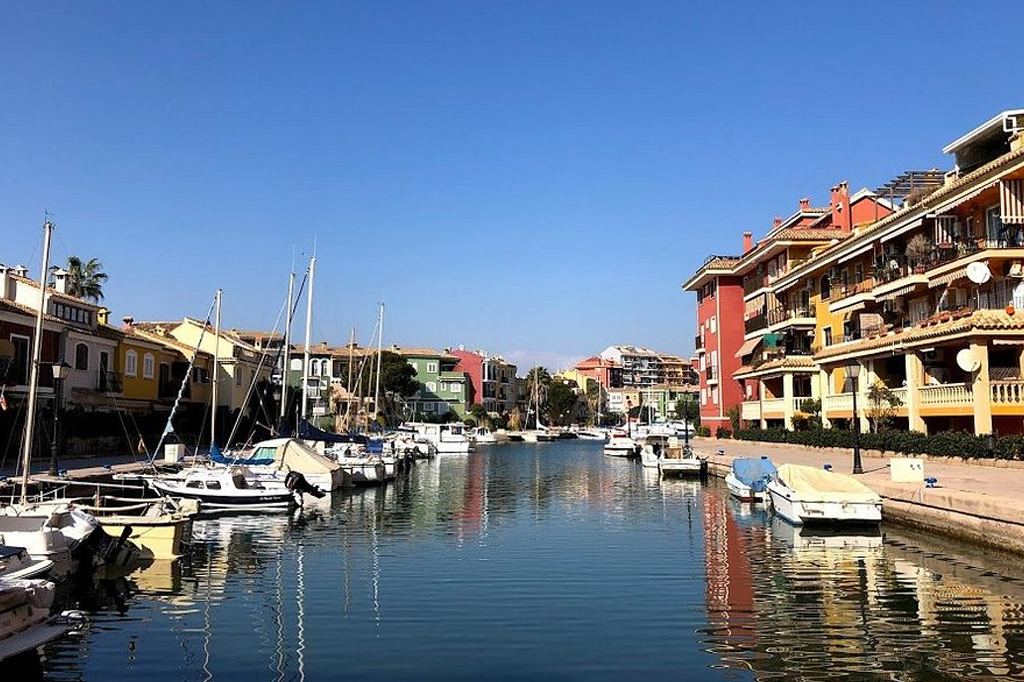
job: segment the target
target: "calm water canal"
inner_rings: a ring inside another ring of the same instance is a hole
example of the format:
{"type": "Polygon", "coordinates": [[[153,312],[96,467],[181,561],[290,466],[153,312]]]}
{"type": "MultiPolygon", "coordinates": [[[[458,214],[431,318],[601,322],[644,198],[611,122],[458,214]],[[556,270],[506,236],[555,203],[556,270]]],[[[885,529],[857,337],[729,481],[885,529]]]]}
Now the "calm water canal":
{"type": "Polygon", "coordinates": [[[964,680],[1024,678],[1024,567],[1013,562],[887,527],[884,538],[807,536],[730,500],[720,482],[660,481],[637,464],[603,456],[599,444],[568,441],[546,445],[508,445],[419,464],[394,486],[350,492],[294,514],[222,517],[197,522],[195,552],[184,562],[154,565],[125,579],[99,580],[79,597],[81,606],[92,613],[92,624],[82,636],[49,645],[40,659],[0,671],[0,680],[206,680],[255,682],[265,680],[582,680],[665,679],[700,680],[964,680]]]}

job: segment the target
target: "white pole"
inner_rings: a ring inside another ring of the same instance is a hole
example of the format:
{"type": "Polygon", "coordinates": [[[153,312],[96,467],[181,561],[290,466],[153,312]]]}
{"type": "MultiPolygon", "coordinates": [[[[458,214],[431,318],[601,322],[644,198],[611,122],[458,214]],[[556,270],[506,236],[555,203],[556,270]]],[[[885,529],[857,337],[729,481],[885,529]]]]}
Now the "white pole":
{"type": "Polygon", "coordinates": [[[221,310],[222,290],[218,289],[216,293],[215,300],[214,337],[214,352],[212,386],[211,432],[211,454],[215,448],[216,428],[216,416],[218,407],[219,393],[219,359],[220,337],[221,310]]]}
{"type": "Polygon", "coordinates": [[[376,371],[374,413],[374,420],[377,421],[380,411],[379,407],[380,391],[380,377],[382,362],[382,347],[383,325],[384,304],[382,302],[379,309],[378,328],[377,361],[376,364],[376,371]]]}
{"type": "Polygon", "coordinates": [[[302,398],[302,410],[300,418],[305,419],[308,413],[308,402],[309,398],[308,385],[308,373],[310,358],[310,344],[313,301],[313,288],[316,257],[312,256],[310,259],[309,270],[309,285],[307,301],[307,307],[305,327],[305,343],[302,376],[303,383],[302,398]]]}
{"type": "Polygon", "coordinates": [[[46,301],[46,280],[48,275],[51,237],[54,226],[48,219],[44,224],[44,239],[41,274],[39,283],[40,295],[33,342],[32,360],[30,370],[29,391],[23,440],[21,493],[20,500],[22,505],[27,502],[27,489],[33,441],[37,394],[41,356],[43,325],[43,319],[46,301]]]}

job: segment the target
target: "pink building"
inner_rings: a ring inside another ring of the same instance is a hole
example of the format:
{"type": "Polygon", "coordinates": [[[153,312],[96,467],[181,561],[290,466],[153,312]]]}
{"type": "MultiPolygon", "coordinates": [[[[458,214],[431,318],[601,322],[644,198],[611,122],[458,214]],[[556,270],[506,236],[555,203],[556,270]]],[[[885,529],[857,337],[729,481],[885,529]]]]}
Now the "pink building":
{"type": "Polygon", "coordinates": [[[460,359],[454,371],[465,372],[470,381],[469,395],[467,401],[468,405],[481,405],[487,412],[499,414],[512,412],[516,404],[515,378],[517,367],[505,361],[502,357],[489,355],[483,351],[470,351],[462,347],[448,350],[449,354],[460,359]]]}

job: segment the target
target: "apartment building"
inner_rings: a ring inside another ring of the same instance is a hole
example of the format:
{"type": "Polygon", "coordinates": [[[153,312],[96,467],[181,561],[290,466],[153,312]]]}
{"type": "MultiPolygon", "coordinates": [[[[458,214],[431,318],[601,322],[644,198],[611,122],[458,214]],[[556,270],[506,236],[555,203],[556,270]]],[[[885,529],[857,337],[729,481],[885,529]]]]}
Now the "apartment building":
{"type": "Polygon", "coordinates": [[[945,147],[944,152],[955,156],[954,170],[904,173],[874,193],[859,193],[842,202],[833,195],[831,223],[844,235],[810,244],[802,258],[794,253],[769,282],[755,275],[751,284],[746,256],[726,271],[746,278],[744,342],[737,352],[745,363],[730,376],[742,394],[741,418],[747,423],[793,427],[806,398],[820,399],[823,423],[858,419],[865,429],[882,408],[898,427],[927,432],[955,429],[982,434],[1024,432],[1024,311],[1024,213],[1024,109],[1000,113],[945,147]],[[881,406],[868,400],[872,387],[884,388],[896,401],[881,406]],[[849,206],[850,214],[836,223],[836,204],[849,206]],[[771,304],[765,308],[749,303],[762,293],[771,304]],[[854,390],[859,408],[854,415],[854,390]]]}
{"type": "Polygon", "coordinates": [[[517,392],[515,384],[517,366],[504,360],[502,356],[489,354],[482,350],[471,351],[461,346],[446,352],[460,360],[454,369],[465,373],[469,381],[469,392],[468,401],[470,405],[480,405],[489,413],[497,415],[511,413],[517,402],[517,392]]]}

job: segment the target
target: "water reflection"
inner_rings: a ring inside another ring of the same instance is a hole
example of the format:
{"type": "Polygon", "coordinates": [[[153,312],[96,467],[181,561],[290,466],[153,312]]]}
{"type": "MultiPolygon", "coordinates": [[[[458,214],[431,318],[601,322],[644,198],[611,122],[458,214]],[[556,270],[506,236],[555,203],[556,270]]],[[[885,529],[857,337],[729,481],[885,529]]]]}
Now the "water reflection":
{"type": "Polygon", "coordinates": [[[633,462],[602,456],[599,444],[514,445],[420,464],[393,485],[333,495],[290,515],[223,516],[196,521],[194,551],[181,561],[151,563],[133,574],[79,585],[73,598],[92,613],[92,625],[82,637],[48,645],[40,657],[20,661],[17,676],[0,667],[0,679],[111,680],[137,676],[181,680],[328,680],[343,673],[366,680],[469,678],[607,680],[669,675],[686,679],[864,679],[931,680],[1021,678],[1024,605],[1021,562],[887,528],[885,536],[811,533],[768,517],[761,507],[733,502],[719,480],[664,479],[633,462]]]}

